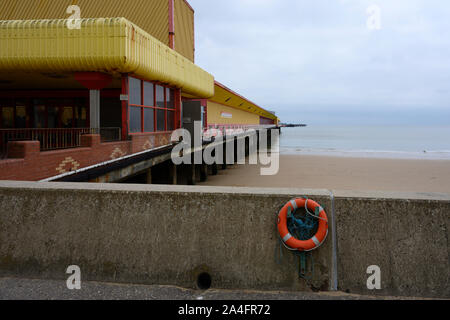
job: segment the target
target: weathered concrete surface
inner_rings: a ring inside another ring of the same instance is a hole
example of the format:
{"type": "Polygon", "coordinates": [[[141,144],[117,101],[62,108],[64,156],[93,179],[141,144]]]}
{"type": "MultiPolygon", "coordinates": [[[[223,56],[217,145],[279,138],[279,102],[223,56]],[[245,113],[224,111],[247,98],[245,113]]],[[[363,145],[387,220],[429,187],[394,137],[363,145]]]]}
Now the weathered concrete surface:
{"type": "Polygon", "coordinates": [[[284,249],[280,265],[276,261],[276,253],[280,248],[276,228],[277,212],[288,200],[305,193],[313,197],[326,209],[331,206],[326,192],[302,190],[274,190],[235,188],[226,188],[132,185],[74,184],[41,184],[4,182],[0,188],[1,217],[0,222],[0,275],[6,276],[13,275],[53,279],[66,279],[65,269],[70,265],[77,265],[81,267],[84,279],[99,281],[183,286],[189,288],[195,287],[198,274],[208,272],[212,277],[212,288],[310,291],[311,288],[325,290],[329,289],[331,249],[331,241],[327,241],[320,251],[314,253],[316,274],[314,280],[308,283],[298,279],[297,259],[284,249]]]}
{"type": "Polygon", "coordinates": [[[338,192],[334,192],[336,198],[335,205],[337,226],[339,289],[348,292],[366,294],[403,295],[429,297],[450,297],[450,287],[449,283],[450,265],[449,260],[450,200],[448,195],[375,193],[338,192]],[[367,277],[367,266],[376,265],[381,268],[382,290],[378,291],[371,291],[366,288],[367,277]]]}
{"type": "Polygon", "coordinates": [[[66,279],[65,269],[70,265],[80,265],[85,280],[156,285],[175,285],[194,289],[198,273],[207,272],[212,276],[212,287],[225,289],[292,290],[300,291],[327,290],[333,286],[333,235],[332,231],[324,246],[314,253],[316,275],[313,281],[298,280],[297,259],[283,248],[281,261],[277,262],[280,247],[275,222],[280,207],[290,199],[302,195],[313,198],[323,206],[331,219],[333,198],[336,220],[338,289],[350,293],[449,298],[449,232],[450,196],[442,194],[402,194],[333,192],[318,190],[227,188],[133,185],[121,185],[0,182],[0,276],[15,276],[51,279],[66,279]],[[382,271],[382,291],[368,291],[366,268],[371,265],[379,265],[382,271]]]}
{"type": "Polygon", "coordinates": [[[0,278],[0,300],[202,300],[230,300],[234,301],[241,300],[349,300],[377,300],[384,299],[409,300],[409,298],[370,296],[347,294],[340,292],[323,292],[319,293],[303,292],[258,291],[228,290],[220,290],[216,289],[204,291],[193,290],[172,286],[155,286],[90,282],[83,281],[82,286],[80,290],[68,290],[65,281],[57,280],[49,280],[14,278],[0,278]]]}

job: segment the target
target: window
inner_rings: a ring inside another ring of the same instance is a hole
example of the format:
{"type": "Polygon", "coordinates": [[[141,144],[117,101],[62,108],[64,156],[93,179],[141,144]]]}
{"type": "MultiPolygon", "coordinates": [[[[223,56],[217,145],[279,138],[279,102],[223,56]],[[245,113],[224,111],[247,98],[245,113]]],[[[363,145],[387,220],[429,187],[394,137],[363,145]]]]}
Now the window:
{"type": "Polygon", "coordinates": [[[144,105],[147,106],[153,106],[155,105],[154,96],[154,87],[153,83],[148,82],[144,81],[144,105]]]}
{"type": "Polygon", "coordinates": [[[88,126],[87,121],[87,107],[77,106],[76,105],[75,110],[76,127],[81,128],[86,127],[88,126]]]}
{"type": "Polygon", "coordinates": [[[174,90],[169,88],[166,88],[166,93],[167,107],[168,109],[172,109],[175,108],[174,101],[175,103],[174,94],[174,90]]]}
{"type": "Polygon", "coordinates": [[[157,112],[157,131],[166,131],[165,129],[166,123],[165,125],[166,117],[166,110],[162,109],[158,109],[157,112]]]}
{"type": "Polygon", "coordinates": [[[86,128],[88,125],[88,98],[12,98],[10,99],[0,100],[0,128],[38,128],[42,129],[47,128],[86,128]]]}
{"type": "Polygon", "coordinates": [[[59,108],[57,107],[51,106],[47,108],[48,118],[48,128],[58,128],[58,118],[59,108]]]}
{"type": "Polygon", "coordinates": [[[16,128],[26,128],[27,126],[28,119],[27,112],[27,105],[26,101],[24,101],[16,100],[16,104],[15,125],[16,128]]]}
{"type": "Polygon", "coordinates": [[[130,104],[135,105],[141,105],[141,81],[137,79],[130,77],[129,80],[129,98],[130,104]]]}
{"type": "Polygon", "coordinates": [[[130,107],[130,131],[131,133],[135,133],[142,132],[141,123],[141,107],[130,107]]]}
{"type": "Polygon", "coordinates": [[[129,121],[130,133],[143,133],[173,131],[175,128],[175,108],[176,104],[175,97],[175,90],[165,86],[142,80],[130,77],[129,80],[129,121]]]}
{"type": "Polygon", "coordinates": [[[167,129],[168,131],[172,131],[175,130],[175,112],[173,111],[168,111],[167,124],[167,129]]]}
{"type": "Polygon", "coordinates": [[[0,128],[4,129],[21,128],[26,128],[28,118],[27,115],[27,104],[25,100],[1,99],[0,102],[0,128]]]}
{"type": "Polygon", "coordinates": [[[158,85],[156,85],[156,106],[161,108],[165,108],[164,93],[164,88],[158,85]]]}
{"type": "Polygon", "coordinates": [[[12,107],[8,107],[4,106],[1,111],[2,111],[1,117],[2,121],[2,128],[14,128],[14,108],[12,107]]]}
{"type": "Polygon", "coordinates": [[[34,127],[37,128],[45,128],[46,126],[46,108],[44,103],[40,100],[35,100],[34,103],[34,127]]]}
{"type": "Polygon", "coordinates": [[[150,108],[144,108],[144,132],[154,132],[154,109],[150,108]]]}
{"type": "Polygon", "coordinates": [[[73,126],[73,109],[71,106],[67,106],[62,108],[62,113],[61,120],[63,129],[64,128],[72,128],[73,126]]]}

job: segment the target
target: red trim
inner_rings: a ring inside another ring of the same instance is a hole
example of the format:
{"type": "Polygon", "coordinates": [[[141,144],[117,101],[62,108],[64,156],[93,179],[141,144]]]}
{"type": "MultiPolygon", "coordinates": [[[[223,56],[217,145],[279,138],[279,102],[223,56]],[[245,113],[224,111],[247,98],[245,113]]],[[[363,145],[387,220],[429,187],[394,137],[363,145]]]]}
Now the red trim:
{"type": "Polygon", "coordinates": [[[175,47],[175,31],[174,12],[174,0],[168,0],[169,12],[169,47],[172,49],[176,48],[175,47]]]}
{"type": "MultiPolygon", "coordinates": [[[[154,122],[154,131],[157,132],[157,110],[158,109],[154,108],[154,118],[153,116],[154,122]]],[[[156,86],[153,82],[153,105],[156,106],[156,86]]]]}
{"type": "MultiPolygon", "coordinates": [[[[128,106],[128,101],[122,101],[122,139],[123,141],[127,140],[128,134],[128,106]]],[[[122,76],[122,94],[124,95],[128,95],[128,75],[124,74],[122,76]]]]}
{"type": "Polygon", "coordinates": [[[175,129],[177,129],[181,128],[181,106],[182,100],[181,93],[181,89],[177,89],[175,92],[175,109],[176,107],[175,114],[175,120],[174,125],[175,129]]]}
{"type": "Polygon", "coordinates": [[[175,108],[170,109],[166,109],[162,107],[157,107],[141,105],[133,104],[129,104],[130,106],[137,107],[152,109],[161,110],[175,111],[175,108]]]}
{"type": "Polygon", "coordinates": [[[159,131],[155,132],[141,132],[133,133],[129,133],[130,136],[140,136],[151,135],[166,134],[170,134],[174,131],[159,131]]]}
{"type": "Polygon", "coordinates": [[[111,75],[98,72],[76,72],[74,75],[75,80],[88,89],[93,90],[99,90],[103,89],[107,86],[112,82],[112,77],[111,75]]]}

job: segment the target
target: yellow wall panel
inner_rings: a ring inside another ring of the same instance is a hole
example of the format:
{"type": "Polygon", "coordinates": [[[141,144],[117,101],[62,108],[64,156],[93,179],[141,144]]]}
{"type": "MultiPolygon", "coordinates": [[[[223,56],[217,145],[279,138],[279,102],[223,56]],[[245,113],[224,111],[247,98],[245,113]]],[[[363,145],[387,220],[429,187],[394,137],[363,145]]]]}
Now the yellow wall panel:
{"type": "Polygon", "coordinates": [[[215,91],[214,96],[209,100],[211,100],[217,103],[225,105],[248,112],[276,121],[278,120],[277,116],[270,112],[262,108],[240,95],[228,88],[217,82],[215,84],[215,91]]]}
{"type": "Polygon", "coordinates": [[[207,109],[208,119],[208,124],[211,125],[217,124],[218,125],[244,124],[245,125],[260,125],[260,117],[256,114],[248,112],[220,104],[212,101],[208,101],[207,109]],[[232,115],[232,118],[222,117],[222,113],[224,113],[232,115]]]}
{"type": "Polygon", "coordinates": [[[102,19],[81,19],[81,28],[72,30],[66,27],[68,20],[52,20],[0,21],[0,72],[9,71],[62,72],[93,71],[103,72],[112,74],[125,73],[135,74],[148,80],[155,80],[181,88],[183,92],[202,98],[208,98],[214,95],[214,77],[140,28],[124,18],[102,19]]]}
{"type": "Polygon", "coordinates": [[[194,12],[187,3],[183,0],[175,0],[174,14],[175,26],[175,50],[192,61],[194,61],[195,50],[195,46],[194,42],[195,40],[194,29],[194,12]]]}
{"type": "Polygon", "coordinates": [[[169,45],[169,24],[168,13],[169,7],[168,0],[0,0],[0,20],[27,20],[50,19],[67,19],[71,15],[66,13],[67,8],[71,5],[78,5],[81,10],[81,18],[106,18],[123,17],[135,24],[163,43],[169,45]]]}

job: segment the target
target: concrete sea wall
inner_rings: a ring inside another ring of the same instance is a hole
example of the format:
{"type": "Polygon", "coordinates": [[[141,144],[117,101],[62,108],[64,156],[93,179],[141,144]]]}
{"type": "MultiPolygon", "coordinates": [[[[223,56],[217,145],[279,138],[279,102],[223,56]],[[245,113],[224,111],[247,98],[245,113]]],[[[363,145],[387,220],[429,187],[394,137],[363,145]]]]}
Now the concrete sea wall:
{"type": "Polygon", "coordinates": [[[354,293],[433,297],[449,297],[449,233],[450,195],[427,195],[359,194],[316,190],[190,187],[178,186],[91,184],[10,182],[0,182],[0,276],[18,276],[55,279],[67,279],[66,268],[70,265],[80,265],[83,280],[168,285],[195,288],[200,273],[208,273],[212,280],[212,287],[228,289],[291,290],[304,291],[337,289],[354,293]],[[324,245],[314,253],[314,277],[308,281],[298,278],[298,258],[280,246],[276,226],[277,214],[282,205],[297,196],[308,196],[321,204],[327,212],[330,222],[330,234],[324,245]],[[367,290],[367,266],[377,265],[381,268],[382,290],[372,291],[367,290]]]}

